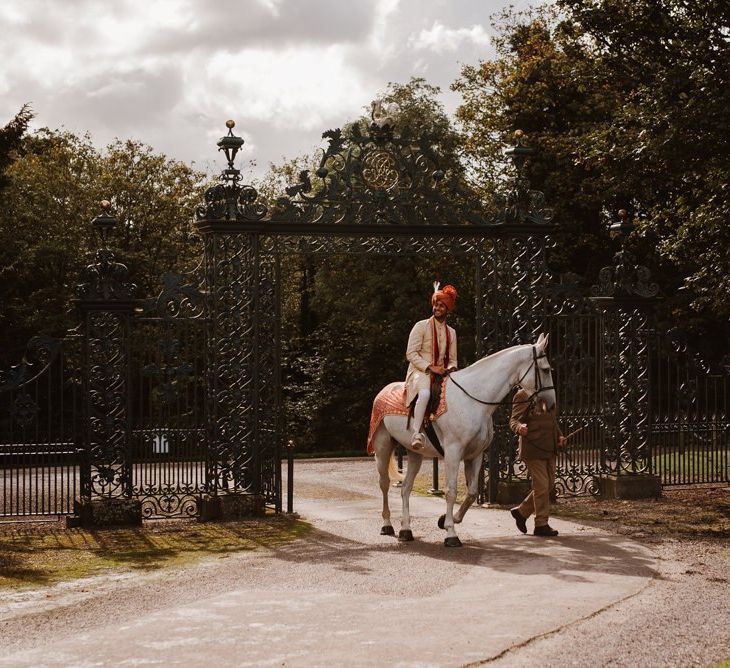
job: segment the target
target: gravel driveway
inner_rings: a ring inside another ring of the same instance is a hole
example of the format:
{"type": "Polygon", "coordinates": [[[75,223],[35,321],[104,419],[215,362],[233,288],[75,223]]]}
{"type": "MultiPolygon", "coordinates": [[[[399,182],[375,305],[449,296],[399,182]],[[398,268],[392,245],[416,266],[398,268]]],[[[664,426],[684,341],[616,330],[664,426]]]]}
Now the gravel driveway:
{"type": "MultiPolygon", "coordinates": [[[[668,540],[650,543],[557,519],[554,524],[562,534],[555,540],[520,535],[506,510],[474,508],[459,528],[463,549],[446,549],[435,519],[443,512],[443,499],[413,497],[412,508],[415,543],[402,543],[380,535],[380,502],[373,462],[358,460],[296,462],[296,509],[315,529],[306,537],[276,549],[236,554],[152,573],[126,573],[9,594],[0,603],[0,666],[115,666],[119,665],[320,666],[455,666],[493,664],[508,666],[708,666],[730,655],[727,544],[668,540]]],[[[398,489],[390,490],[395,520],[399,515],[398,489]]]]}

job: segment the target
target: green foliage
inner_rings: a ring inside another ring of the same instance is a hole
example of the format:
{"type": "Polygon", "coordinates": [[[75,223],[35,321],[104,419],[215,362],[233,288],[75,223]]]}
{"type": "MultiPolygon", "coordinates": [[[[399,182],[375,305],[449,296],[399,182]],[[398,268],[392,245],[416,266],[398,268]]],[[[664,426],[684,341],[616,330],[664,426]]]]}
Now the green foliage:
{"type": "Polygon", "coordinates": [[[82,268],[91,261],[99,242],[89,222],[100,212],[99,201],[111,199],[119,225],[110,237],[110,244],[117,252],[120,260],[128,265],[134,282],[139,285],[141,297],[158,291],[158,277],[164,271],[189,269],[199,259],[201,246],[191,225],[193,207],[202,197],[203,176],[183,164],[169,159],[136,142],[117,141],[102,152],[94,148],[89,137],[45,129],[23,138],[16,160],[6,169],[10,184],[0,193],[0,359],[4,366],[19,361],[27,339],[39,333],[60,335],[77,322],[71,308],[82,268]]]}
{"type": "Polygon", "coordinates": [[[283,364],[288,436],[294,443],[297,451],[307,452],[319,450],[338,451],[364,449],[373,399],[381,388],[391,382],[404,380],[406,371],[405,349],[410,330],[416,321],[431,316],[430,298],[433,280],[455,284],[459,292],[458,310],[449,320],[458,333],[458,354],[460,367],[472,363],[475,355],[473,307],[473,265],[468,259],[450,257],[426,258],[353,257],[341,256],[308,258],[304,263],[308,270],[298,275],[303,301],[309,300],[284,315],[283,364]]]}
{"type": "Polygon", "coordinates": [[[554,259],[556,270],[577,272],[593,282],[599,267],[608,263],[612,249],[602,229],[619,208],[628,209],[636,219],[649,254],[646,259],[662,289],[674,318],[690,319],[706,332],[730,317],[730,301],[726,299],[730,269],[727,174],[730,170],[730,33],[730,5],[719,0],[690,3],[679,0],[558,0],[554,8],[503,16],[497,59],[465,67],[454,87],[465,99],[457,114],[465,133],[465,148],[475,181],[486,199],[490,198],[503,168],[499,145],[518,127],[539,152],[528,168],[531,181],[545,191],[561,230],[554,259]]]}
{"type": "Polygon", "coordinates": [[[722,449],[702,449],[697,451],[691,450],[656,454],[652,458],[652,472],[668,482],[680,482],[686,480],[692,480],[704,478],[708,480],[727,480],[730,476],[730,453],[727,448],[722,449]]]}

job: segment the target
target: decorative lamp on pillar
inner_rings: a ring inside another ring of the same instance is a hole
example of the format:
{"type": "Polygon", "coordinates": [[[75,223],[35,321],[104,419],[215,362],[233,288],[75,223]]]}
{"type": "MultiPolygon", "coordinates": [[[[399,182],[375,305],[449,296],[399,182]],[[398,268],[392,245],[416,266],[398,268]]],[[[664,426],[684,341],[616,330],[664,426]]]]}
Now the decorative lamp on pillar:
{"type": "Polygon", "coordinates": [[[117,261],[115,252],[109,248],[109,234],[117,224],[117,220],[111,213],[111,202],[103,199],[100,204],[103,211],[93,219],[91,223],[100,236],[100,246],[96,252],[94,262],[83,269],[80,275],[81,281],[77,286],[76,293],[81,303],[90,302],[128,301],[134,298],[137,286],[130,282],[129,272],[127,266],[117,261]]]}
{"type": "Polygon", "coordinates": [[[528,158],[534,154],[534,149],[523,145],[522,142],[525,135],[523,131],[518,129],[514,133],[515,144],[510,148],[504,151],[504,154],[511,159],[519,175],[522,176],[524,166],[528,158]]]}
{"type": "Polygon", "coordinates": [[[92,225],[96,228],[99,233],[101,242],[101,248],[108,249],[108,233],[116,226],[117,222],[116,218],[111,215],[111,202],[108,200],[103,200],[99,203],[102,209],[102,213],[96,216],[92,221],[92,225]]]}
{"type": "Polygon", "coordinates": [[[224,136],[218,141],[217,145],[225,154],[228,164],[228,172],[239,174],[239,170],[235,169],[234,164],[235,159],[238,152],[244,144],[244,139],[233,134],[233,129],[235,126],[235,121],[231,120],[227,120],[225,125],[229,130],[228,134],[224,136]]]}
{"type": "Polygon", "coordinates": [[[619,238],[623,245],[628,238],[630,233],[634,231],[635,227],[633,220],[628,214],[627,209],[621,209],[617,212],[619,220],[610,224],[608,228],[612,238],[619,238]]]}
{"type": "Polygon", "coordinates": [[[251,185],[241,185],[242,176],[240,171],[235,166],[235,160],[239,151],[245,143],[243,138],[232,133],[236,123],[229,119],[226,123],[229,132],[217,141],[218,150],[223,152],[226,158],[227,166],[218,177],[219,183],[207,189],[205,196],[205,203],[198,207],[196,214],[197,222],[213,223],[225,221],[230,222],[256,222],[265,217],[267,210],[265,205],[257,201],[259,195],[251,185]]]}
{"type": "Polygon", "coordinates": [[[552,220],[553,214],[551,210],[545,207],[545,195],[540,191],[530,189],[530,181],[525,174],[525,166],[529,157],[533,155],[536,150],[522,144],[526,134],[521,130],[516,130],[514,134],[515,143],[512,147],[504,151],[504,155],[511,160],[516,170],[516,174],[509,186],[506,198],[506,204],[502,212],[502,222],[507,224],[514,223],[548,224],[552,220]]]}

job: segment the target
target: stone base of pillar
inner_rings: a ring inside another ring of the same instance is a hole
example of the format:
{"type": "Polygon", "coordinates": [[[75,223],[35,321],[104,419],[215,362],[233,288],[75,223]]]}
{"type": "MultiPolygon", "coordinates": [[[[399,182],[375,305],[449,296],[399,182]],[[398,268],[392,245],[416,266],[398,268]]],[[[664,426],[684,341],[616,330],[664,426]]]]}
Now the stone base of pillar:
{"type": "Polygon", "coordinates": [[[251,494],[224,494],[226,495],[213,496],[207,495],[202,497],[200,504],[200,521],[221,521],[259,517],[265,515],[265,504],[263,496],[251,494]]]}
{"type": "Polygon", "coordinates": [[[522,502],[525,497],[529,494],[531,487],[530,481],[517,480],[506,482],[499,482],[497,486],[497,493],[496,504],[514,506],[522,502]]]}
{"type": "Polygon", "coordinates": [[[661,481],[658,476],[647,474],[614,474],[594,477],[594,484],[599,490],[599,497],[603,499],[621,499],[625,500],[632,499],[660,498],[662,491],[661,481]]]}
{"type": "Polygon", "coordinates": [[[133,525],[139,527],[142,523],[142,502],[136,499],[120,498],[84,499],[79,498],[74,501],[74,509],[75,517],[67,519],[67,526],[102,527],[133,525]]]}

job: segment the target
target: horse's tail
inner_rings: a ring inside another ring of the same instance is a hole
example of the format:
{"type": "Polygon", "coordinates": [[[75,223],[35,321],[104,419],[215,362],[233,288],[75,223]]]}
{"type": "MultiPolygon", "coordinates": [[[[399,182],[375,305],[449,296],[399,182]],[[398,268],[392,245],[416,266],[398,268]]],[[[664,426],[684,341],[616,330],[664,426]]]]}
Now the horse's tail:
{"type": "Polygon", "coordinates": [[[388,469],[389,476],[391,480],[401,481],[405,478],[400,472],[397,465],[397,461],[395,452],[394,450],[391,454],[389,462],[388,469]]]}

